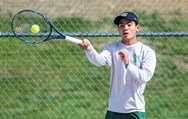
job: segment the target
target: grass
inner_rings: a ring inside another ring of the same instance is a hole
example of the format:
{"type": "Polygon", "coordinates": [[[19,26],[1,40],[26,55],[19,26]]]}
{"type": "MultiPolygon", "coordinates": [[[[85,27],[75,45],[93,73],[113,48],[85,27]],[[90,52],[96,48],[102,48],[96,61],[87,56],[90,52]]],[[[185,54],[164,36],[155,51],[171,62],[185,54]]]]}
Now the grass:
{"type": "MultiPolygon", "coordinates": [[[[96,67],[90,63],[82,50],[74,44],[63,41],[52,41],[37,45],[27,45],[14,38],[0,38],[0,87],[0,118],[5,119],[35,119],[33,118],[42,119],[61,118],[72,119],[103,119],[107,108],[109,89],[109,83],[110,69],[108,66],[96,67]]],[[[188,83],[187,76],[188,78],[187,65],[188,61],[187,56],[187,38],[177,37],[166,37],[162,38],[158,37],[152,38],[140,38],[141,41],[144,42],[150,46],[156,51],[157,57],[157,64],[156,71],[153,78],[148,84],[145,91],[146,107],[146,114],[148,119],[157,119],[162,118],[167,119],[188,118],[187,107],[188,89],[186,84],[188,83]]],[[[175,31],[178,24],[178,29],[184,29],[184,25],[187,26],[187,21],[175,22],[179,19],[173,19],[167,22],[155,12],[151,14],[143,14],[140,13],[141,19],[146,15],[147,21],[142,21],[145,31],[159,31],[162,29],[165,31],[175,31]],[[159,19],[163,21],[165,23],[160,23],[159,19]],[[153,19],[157,19],[154,22],[153,19]]],[[[107,24],[103,24],[104,19],[96,22],[88,21],[81,18],[71,18],[64,21],[60,18],[51,21],[62,31],[70,31],[69,27],[65,25],[63,29],[58,25],[57,20],[62,24],[72,24],[70,21],[74,21],[71,28],[75,31],[87,31],[101,29],[101,25],[103,27],[111,25],[108,21],[107,24]],[[79,24],[85,24],[83,27],[79,24]],[[74,25],[78,25],[78,27],[74,27],[74,25]],[[98,24],[95,26],[92,24],[98,24]]],[[[101,51],[103,46],[108,42],[119,40],[119,38],[112,38],[99,38],[90,38],[92,42],[98,51],[101,51]]],[[[9,27],[3,31],[11,31],[9,27]]],[[[1,20],[0,23],[4,23],[1,20]]]]}

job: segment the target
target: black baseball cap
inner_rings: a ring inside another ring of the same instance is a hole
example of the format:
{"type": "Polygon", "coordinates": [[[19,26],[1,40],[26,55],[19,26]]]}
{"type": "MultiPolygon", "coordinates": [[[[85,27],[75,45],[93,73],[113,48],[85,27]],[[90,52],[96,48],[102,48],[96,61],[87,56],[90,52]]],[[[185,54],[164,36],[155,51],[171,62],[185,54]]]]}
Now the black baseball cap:
{"type": "Polygon", "coordinates": [[[124,12],[122,13],[115,18],[114,20],[114,24],[118,25],[120,20],[123,18],[125,18],[129,20],[134,21],[137,25],[138,23],[138,18],[135,13],[131,12],[124,12]]]}

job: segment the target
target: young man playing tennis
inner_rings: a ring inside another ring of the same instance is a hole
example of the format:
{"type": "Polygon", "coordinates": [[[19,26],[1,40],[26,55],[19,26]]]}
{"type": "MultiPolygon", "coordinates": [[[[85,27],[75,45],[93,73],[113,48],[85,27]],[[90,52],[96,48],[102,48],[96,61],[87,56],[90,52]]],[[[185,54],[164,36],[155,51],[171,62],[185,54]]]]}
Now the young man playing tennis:
{"type": "Polygon", "coordinates": [[[93,47],[89,40],[85,39],[79,45],[85,52],[89,60],[94,64],[98,66],[105,65],[107,64],[111,66],[110,90],[108,109],[106,115],[105,119],[145,119],[145,102],[143,94],[145,89],[146,84],[152,77],[155,69],[156,63],[156,58],[155,51],[148,46],[141,43],[141,42],[137,41],[136,34],[140,29],[140,26],[138,21],[138,17],[132,12],[123,12],[114,19],[114,22],[117,26],[119,34],[123,38],[119,41],[112,43],[106,45],[101,53],[98,53],[93,47]]]}

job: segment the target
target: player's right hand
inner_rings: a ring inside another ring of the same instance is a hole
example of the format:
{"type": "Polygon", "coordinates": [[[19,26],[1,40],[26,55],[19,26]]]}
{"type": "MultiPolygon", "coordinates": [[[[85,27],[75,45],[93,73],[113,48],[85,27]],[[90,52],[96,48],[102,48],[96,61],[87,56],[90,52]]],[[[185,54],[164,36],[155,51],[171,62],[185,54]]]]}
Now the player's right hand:
{"type": "Polygon", "coordinates": [[[82,43],[79,44],[80,47],[85,50],[89,50],[91,48],[91,44],[89,40],[88,39],[84,39],[83,38],[82,43]]]}

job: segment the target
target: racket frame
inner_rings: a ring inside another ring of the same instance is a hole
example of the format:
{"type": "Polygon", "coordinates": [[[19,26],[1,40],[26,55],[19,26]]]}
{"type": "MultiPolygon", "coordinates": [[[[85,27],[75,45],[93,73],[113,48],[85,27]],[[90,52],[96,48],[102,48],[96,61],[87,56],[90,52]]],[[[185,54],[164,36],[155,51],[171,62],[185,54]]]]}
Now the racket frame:
{"type": "Polygon", "coordinates": [[[76,44],[80,44],[82,41],[76,38],[70,37],[72,36],[64,35],[55,28],[47,17],[41,13],[35,10],[23,10],[21,11],[20,11],[14,15],[14,16],[11,23],[11,28],[14,35],[15,36],[23,42],[30,44],[37,44],[45,42],[50,40],[57,39],[64,39],[71,42],[76,44]],[[20,38],[18,34],[15,33],[13,25],[14,25],[14,20],[17,15],[22,13],[24,12],[30,12],[35,13],[43,17],[49,25],[50,26],[50,30],[49,33],[45,39],[38,42],[33,42],[23,39],[20,38]],[[51,37],[50,37],[52,33],[52,30],[56,30],[54,31],[60,35],[61,36],[51,37]]]}

